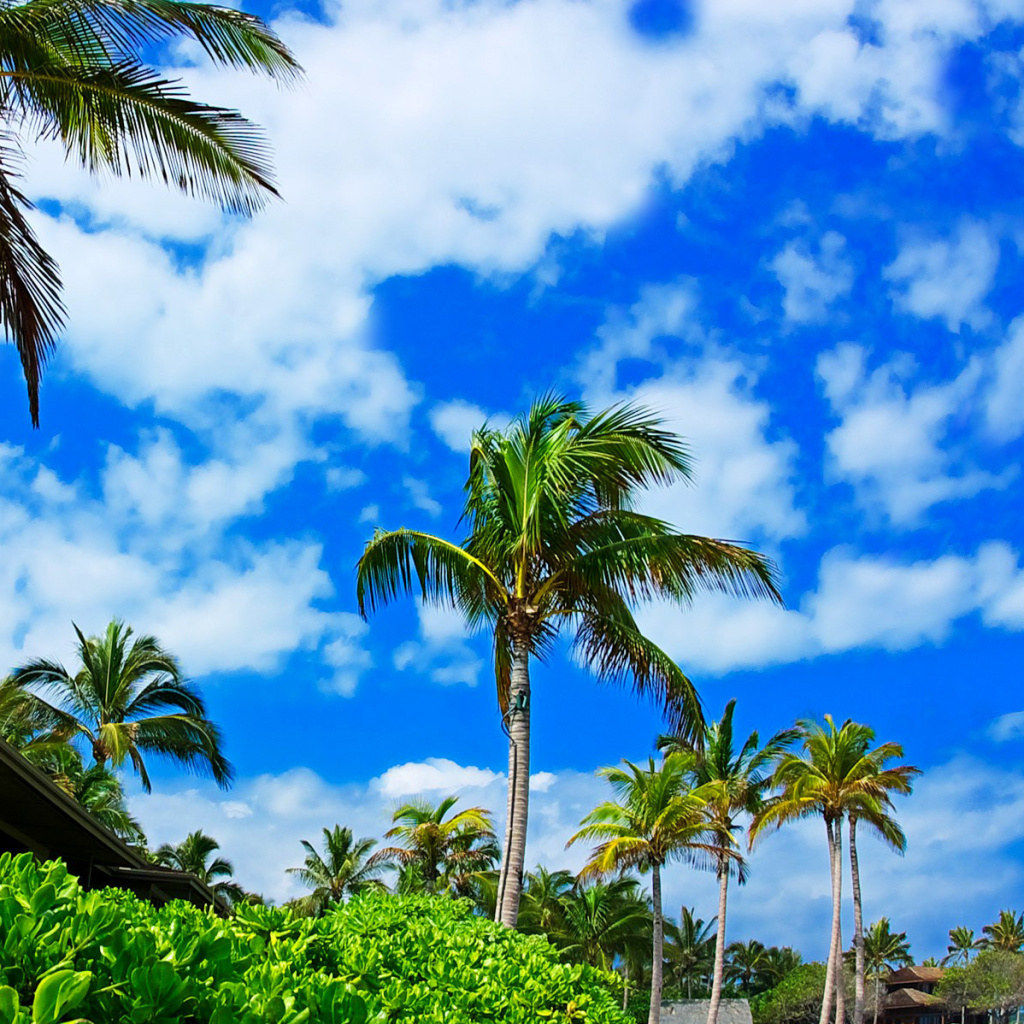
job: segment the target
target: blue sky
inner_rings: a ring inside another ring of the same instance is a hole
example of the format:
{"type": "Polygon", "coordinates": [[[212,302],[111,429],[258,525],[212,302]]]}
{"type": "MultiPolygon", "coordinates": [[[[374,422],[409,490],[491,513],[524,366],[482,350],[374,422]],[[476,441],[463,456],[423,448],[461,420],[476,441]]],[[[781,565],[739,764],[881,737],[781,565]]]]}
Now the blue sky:
{"type": "MultiPolygon", "coordinates": [[[[455,537],[469,430],[523,409],[537,392],[553,387],[598,407],[632,398],[656,407],[693,447],[698,485],[649,494],[647,507],[685,530],[745,541],[775,556],[783,572],[786,610],[708,598],[690,610],[646,608],[641,621],[693,676],[713,716],[735,695],[741,727],[768,732],[824,712],[868,722],[926,772],[901,811],[911,843],[903,860],[865,843],[867,917],[888,914],[922,956],[942,952],[948,927],[988,923],[1003,906],[1024,906],[1024,703],[1019,694],[1024,643],[1020,454],[1024,423],[1024,95],[1024,22],[1009,0],[710,2],[355,0],[349,4],[263,10],[308,68],[306,85],[290,91],[195,65],[187,49],[166,56],[207,100],[237,106],[269,128],[285,201],[246,223],[137,182],[92,182],[43,145],[32,150],[26,185],[42,207],[34,222],[64,269],[71,325],[42,389],[42,429],[31,431],[13,350],[3,349],[0,647],[5,662],[71,654],[71,621],[98,632],[113,614],[161,637],[202,685],[240,775],[230,794],[159,769],[156,794],[132,802],[157,843],[201,826],[219,838],[243,883],[283,899],[294,893],[282,869],[301,860],[298,842],[337,822],[379,835],[396,800],[453,791],[501,811],[504,757],[484,639],[467,637],[455,617],[408,602],[363,623],[354,612],[354,561],[375,527],[418,526],[455,537]]],[[[605,793],[591,774],[598,765],[647,755],[661,724],[652,709],[583,675],[561,654],[536,671],[532,860],[576,865],[561,847],[579,819],[605,793]]],[[[823,953],[828,894],[822,829],[810,826],[766,839],[732,908],[731,933],[823,953]]],[[[679,869],[668,882],[667,900],[712,915],[712,880],[679,869]]]]}

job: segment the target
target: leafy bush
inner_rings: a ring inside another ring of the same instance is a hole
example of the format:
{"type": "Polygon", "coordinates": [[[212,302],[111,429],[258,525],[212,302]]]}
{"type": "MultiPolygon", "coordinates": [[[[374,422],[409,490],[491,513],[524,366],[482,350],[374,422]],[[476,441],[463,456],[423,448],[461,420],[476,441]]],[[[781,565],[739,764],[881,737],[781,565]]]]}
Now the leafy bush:
{"type": "Polygon", "coordinates": [[[824,991],[826,965],[821,963],[808,963],[799,966],[782,978],[775,987],[751,998],[750,1005],[754,1024],[811,1024],[818,1019],[824,991]]]}
{"type": "Polygon", "coordinates": [[[37,863],[30,855],[0,855],[0,1024],[320,1024],[376,1024],[394,1020],[419,1024],[471,1024],[502,1021],[511,1024],[622,1024],[627,1020],[615,1006],[611,977],[586,966],[562,964],[547,940],[520,935],[473,916],[468,906],[441,897],[368,894],[318,920],[299,917],[286,909],[242,905],[230,921],[177,901],[159,909],[122,891],[85,892],[60,862],[37,863]]]}

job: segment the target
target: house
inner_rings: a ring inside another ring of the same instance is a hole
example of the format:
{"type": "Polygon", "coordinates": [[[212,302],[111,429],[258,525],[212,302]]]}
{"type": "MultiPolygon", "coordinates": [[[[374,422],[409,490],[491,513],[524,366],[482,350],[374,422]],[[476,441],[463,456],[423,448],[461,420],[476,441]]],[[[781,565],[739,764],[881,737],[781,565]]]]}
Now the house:
{"type": "Polygon", "coordinates": [[[988,1015],[983,1012],[968,1011],[960,1007],[949,1007],[935,992],[937,985],[946,972],[940,967],[919,965],[904,967],[892,973],[886,983],[886,993],[882,1000],[879,1019],[886,1024],[970,1024],[985,1024],[988,1015]]]}
{"type": "MultiPolygon", "coordinates": [[[[706,1024],[711,1000],[705,999],[691,999],[661,1003],[661,1020],[669,1024],[706,1024]]],[[[752,1018],[748,1000],[739,998],[723,998],[719,1004],[718,1018],[719,1024],[752,1024],[752,1018]]]]}
{"type": "Polygon", "coordinates": [[[24,758],[15,748],[0,739],[0,852],[31,852],[41,859],[61,859],[86,889],[115,887],[129,890],[159,906],[173,899],[183,899],[199,906],[215,906],[219,910],[226,909],[206,885],[193,875],[157,866],[96,821],[85,809],[24,758]]]}

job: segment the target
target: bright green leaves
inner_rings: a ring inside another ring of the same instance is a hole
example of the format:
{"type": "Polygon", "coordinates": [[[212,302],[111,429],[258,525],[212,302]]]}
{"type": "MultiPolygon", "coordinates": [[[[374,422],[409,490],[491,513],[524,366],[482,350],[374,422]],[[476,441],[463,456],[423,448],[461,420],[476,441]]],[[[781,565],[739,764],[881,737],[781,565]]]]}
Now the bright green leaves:
{"type": "Polygon", "coordinates": [[[368,893],[336,907],[320,919],[298,918],[288,909],[242,905],[229,921],[180,902],[159,909],[119,889],[86,893],[59,863],[39,864],[28,855],[0,855],[0,1024],[383,1024],[396,1019],[420,1024],[624,1024],[609,977],[588,966],[564,964],[545,939],[521,935],[474,916],[469,903],[438,897],[368,893]]]}

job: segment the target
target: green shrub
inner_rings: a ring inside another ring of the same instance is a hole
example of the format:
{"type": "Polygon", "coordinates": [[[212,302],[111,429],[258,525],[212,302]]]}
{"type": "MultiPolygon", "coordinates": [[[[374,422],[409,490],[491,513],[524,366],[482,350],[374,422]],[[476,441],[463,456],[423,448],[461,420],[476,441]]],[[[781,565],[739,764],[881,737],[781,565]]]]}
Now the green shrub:
{"type": "Polygon", "coordinates": [[[280,1024],[382,1024],[393,1020],[418,1024],[563,1024],[623,1024],[627,1020],[616,1007],[610,977],[587,966],[562,964],[546,939],[523,936],[472,915],[469,906],[440,897],[368,894],[318,920],[299,917],[287,909],[242,905],[230,921],[177,901],[160,909],[121,891],[85,893],[60,862],[38,863],[30,855],[0,855],[0,1024],[280,1024]]]}
{"type": "Polygon", "coordinates": [[[754,1024],[811,1024],[818,1019],[824,992],[826,965],[814,962],[800,965],[783,977],[775,987],[750,999],[750,1007],[754,1024]]]}

